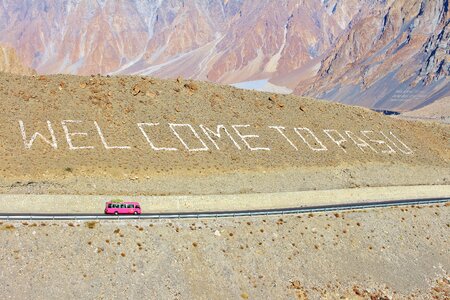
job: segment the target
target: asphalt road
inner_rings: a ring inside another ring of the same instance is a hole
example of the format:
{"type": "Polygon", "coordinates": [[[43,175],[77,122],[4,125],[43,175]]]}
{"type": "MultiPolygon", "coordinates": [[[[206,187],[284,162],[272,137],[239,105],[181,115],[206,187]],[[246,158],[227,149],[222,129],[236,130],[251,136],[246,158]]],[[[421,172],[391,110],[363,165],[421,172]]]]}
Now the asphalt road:
{"type": "Polygon", "coordinates": [[[385,201],[326,205],[296,207],[273,209],[251,210],[223,211],[197,212],[185,212],[149,213],[138,215],[120,215],[118,216],[112,215],[85,213],[72,214],[32,213],[27,214],[19,213],[0,213],[0,219],[13,220],[86,220],[109,219],[162,219],[185,218],[209,218],[232,217],[249,216],[272,215],[297,214],[318,212],[366,209],[412,205],[429,205],[433,204],[446,203],[450,202],[450,197],[443,197],[439,198],[417,199],[408,199],[392,201],[385,201]]]}

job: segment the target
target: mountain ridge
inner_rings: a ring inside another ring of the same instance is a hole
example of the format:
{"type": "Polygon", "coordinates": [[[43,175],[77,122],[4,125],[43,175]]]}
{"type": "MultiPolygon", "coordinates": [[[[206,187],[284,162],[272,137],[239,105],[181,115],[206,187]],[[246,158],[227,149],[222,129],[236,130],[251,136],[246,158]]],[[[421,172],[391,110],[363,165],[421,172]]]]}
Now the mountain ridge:
{"type": "Polygon", "coordinates": [[[43,74],[64,73],[84,75],[97,74],[139,74],[168,78],[181,77],[229,84],[257,80],[266,80],[274,84],[292,89],[294,93],[379,109],[406,111],[419,108],[450,94],[449,74],[450,66],[448,1],[397,0],[377,1],[361,0],[341,1],[293,0],[280,3],[272,1],[158,1],[154,2],[132,1],[126,3],[106,0],[97,2],[82,0],[65,1],[45,0],[40,2],[24,3],[3,1],[0,6],[0,42],[13,46],[23,62],[43,74]]]}

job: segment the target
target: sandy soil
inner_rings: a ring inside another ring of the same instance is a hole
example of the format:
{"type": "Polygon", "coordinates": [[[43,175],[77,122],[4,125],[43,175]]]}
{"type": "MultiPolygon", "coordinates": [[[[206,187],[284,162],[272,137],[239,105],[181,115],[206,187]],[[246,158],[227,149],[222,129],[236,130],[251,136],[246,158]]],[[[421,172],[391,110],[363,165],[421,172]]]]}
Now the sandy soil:
{"type": "Polygon", "coordinates": [[[438,299],[448,299],[450,294],[449,207],[442,205],[429,207],[406,207],[353,212],[293,216],[211,220],[189,220],[118,222],[5,222],[0,225],[0,292],[3,299],[77,299],[83,298],[96,299],[149,298],[158,299],[343,299],[438,299]]]}
{"type": "Polygon", "coordinates": [[[450,162],[449,139],[450,133],[449,126],[435,123],[410,122],[386,117],[366,109],[293,96],[239,90],[232,87],[181,80],[159,80],[147,77],[80,77],[63,75],[28,77],[0,73],[0,92],[2,113],[0,117],[0,193],[33,193],[128,194],[195,194],[234,193],[341,188],[360,186],[427,184],[448,184],[450,162]],[[220,138],[202,131],[200,124],[216,132],[218,125],[223,125],[229,135],[222,129],[220,138]],[[332,139],[322,130],[332,130],[332,139]],[[168,124],[188,124],[192,126],[174,126],[168,124]],[[139,123],[146,123],[141,131],[139,123]],[[43,135],[33,137],[36,131],[43,135]],[[275,129],[268,126],[284,126],[275,129]],[[177,151],[166,151],[169,147],[177,151]]]}

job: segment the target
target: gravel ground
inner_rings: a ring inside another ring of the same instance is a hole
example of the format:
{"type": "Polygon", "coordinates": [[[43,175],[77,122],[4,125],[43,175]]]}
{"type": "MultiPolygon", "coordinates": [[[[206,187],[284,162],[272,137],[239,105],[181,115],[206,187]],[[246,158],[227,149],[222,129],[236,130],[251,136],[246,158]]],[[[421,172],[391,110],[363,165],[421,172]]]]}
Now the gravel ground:
{"type": "Polygon", "coordinates": [[[379,297],[398,299],[448,299],[450,291],[449,274],[450,265],[449,240],[450,212],[448,204],[436,206],[392,208],[354,212],[231,219],[140,221],[70,222],[3,222],[0,226],[0,292],[3,299],[138,299],[336,299],[340,297],[355,299],[384,299],[379,297]]]}

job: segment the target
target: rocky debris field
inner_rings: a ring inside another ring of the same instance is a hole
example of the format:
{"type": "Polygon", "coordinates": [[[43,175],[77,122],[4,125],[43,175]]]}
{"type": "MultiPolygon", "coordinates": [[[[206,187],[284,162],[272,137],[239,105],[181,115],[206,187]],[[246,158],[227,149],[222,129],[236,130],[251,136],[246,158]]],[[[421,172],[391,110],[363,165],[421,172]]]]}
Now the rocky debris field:
{"type": "Polygon", "coordinates": [[[0,225],[0,292],[3,299],[25,299],[32,295],[34,299],[112,299],[135,298],[180,299],[448,299],[450,295],[449,208],[448,204],[417,207],[402,207],[360,211],[230,219],[79,222],[75,221],[23,222],[2,221],[0,225]]]}
{"type": "Polygon", "coordinates": [[[262,182],[269,182],[272,191],[408,184],[448,184],[450,154],[448,142],[450,134],[449,125],[405,121],[387,117],[366,109],[293,96],[239,90],[232,87],[184,80],[160,80],[149,77],[118,76],[106,77],[99,76],[85,77],[64,75],[27,77],[0,73],[0,95],[2,108],[0,134],[0,191],[6,193],[143,193],[147,194],[194,193],[233,193],[262,191],[262,182]],[[203,180],[217,178],[217,183],[202,184],[203,180]]]}

